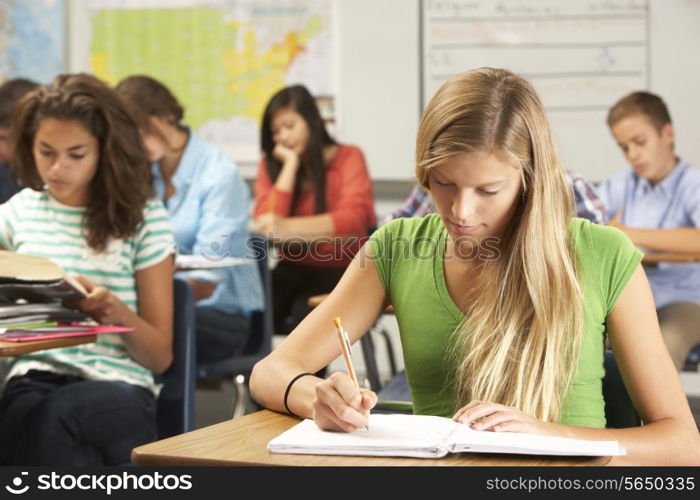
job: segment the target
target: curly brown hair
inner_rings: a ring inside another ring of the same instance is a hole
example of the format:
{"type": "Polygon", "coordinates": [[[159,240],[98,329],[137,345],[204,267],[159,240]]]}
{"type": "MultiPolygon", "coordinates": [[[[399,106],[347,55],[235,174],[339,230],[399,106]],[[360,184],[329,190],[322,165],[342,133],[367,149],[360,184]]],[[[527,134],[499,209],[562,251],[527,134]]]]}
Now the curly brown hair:
{"type": "Polygon", "coordinates": [[[92,75],[86,74],[63,74],[57,76],[50,84],[42,86],[26,95],[20,100],[13,116],[10,138],[10,144],[15,153],[12,166],[23,185],[36,190],[43,190],[43,182],[38,172],[33,154],[34,138],[42,119],[49,118],[66,121],[73,120],[77,121],[96,138],[99,144],[99,157],[96,173],[91,181],[86,210],[84,215],[85,235],[88,245],[97,251],[103,251],[110,238],[125,238],[132,234],[143,221],[144,217],[143,211],[148,199],[153,197],[150,166],[146,151],[143,145],[137,123],[122,100],[113,89],[92,75]]]}

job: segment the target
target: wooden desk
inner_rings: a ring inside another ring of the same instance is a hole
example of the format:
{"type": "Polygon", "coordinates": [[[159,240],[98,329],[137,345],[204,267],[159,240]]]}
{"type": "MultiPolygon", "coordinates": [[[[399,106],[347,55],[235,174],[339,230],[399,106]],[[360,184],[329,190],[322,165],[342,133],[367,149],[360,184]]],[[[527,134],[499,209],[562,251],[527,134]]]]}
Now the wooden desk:
{"type": "Polygon", "coordinates": [[[10,357],[42,350],[90,343],[96,341],[96,335],[92,334],[90,335],[83,335],[70,337],[32,341],[22,342],[18,342],[0,341],[0,357],[10,357]]]}
{"type": "Polygon", "coordinates": [[[696,262],[700,261],[700,254],[663,252],[658,252],[654,253],[646,253],[642,260],[642,264],[655,264],[661,262],[696,262]]]}
{"type": "Polygon", "coordinates": [[[320,305],[329,295],[330,294],[320,294],[322,295],[317,295],[309,297],[307,303],[308,307],[314,308],[320,305]]]}
{"type": "MultiPolygon", "coordinates": [[[[312,296],[308,298],[307,303],[308,306],[314,308],[321,304],[330,294],[321,294],[319,295],[312,296]]],[[[390,313],[394,313],[393,305],[390,304],[386,307],[385,312],[390,313]]]]}
{"type": "Polygon", "coordinates": [[[605,465],[610,457],[549,457],[526,455],[510,455],[469,453],[455,454],[439,459],[345,456],[272,454],[266,449],[270,440],[299,422],[296,418],[267,410],[255,413],[135,448],[130,456],[134,463],[141,466],[460,466],[483,465],[535,466],[552,465],[568,466],[577,465],[605,465]]]}

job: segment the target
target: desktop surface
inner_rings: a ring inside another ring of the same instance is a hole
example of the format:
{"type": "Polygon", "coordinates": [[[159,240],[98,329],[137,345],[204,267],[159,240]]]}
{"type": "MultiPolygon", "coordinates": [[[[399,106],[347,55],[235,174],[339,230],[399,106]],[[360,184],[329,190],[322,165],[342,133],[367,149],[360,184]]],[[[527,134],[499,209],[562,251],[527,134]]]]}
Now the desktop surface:
{"type": "Polygon", "coordinates": [[[132,453],[132,461],[139,466],[433,466],[573,466],[584,465],[599,466],[608,463],[609,457],[553,457],[526,455],[510,455],[475,453],[452,454],[442,458],[416,458],[283,454],[270,453],[267,449],[267,444],[272,439],[299,422],[296,418],[267,410],[263,410],[248,415],[135,448],[132,453]]]}

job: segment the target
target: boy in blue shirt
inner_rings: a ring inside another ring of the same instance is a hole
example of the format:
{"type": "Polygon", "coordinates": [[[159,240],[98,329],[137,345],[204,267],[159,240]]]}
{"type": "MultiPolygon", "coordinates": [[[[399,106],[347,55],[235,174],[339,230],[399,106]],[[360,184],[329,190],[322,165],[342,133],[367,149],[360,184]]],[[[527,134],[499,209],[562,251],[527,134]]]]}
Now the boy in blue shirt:
{"type": "MultiPolygon", "coordinates": [[[[607,122],[612,134],[632,169],[614,174],[599,187],[599,196],[607,208],[611,224],[625,232],[635,245],[651,252],[700,253],[700,171],[692,167],[674,154],[674,130],[667,107],[659,96],[646,92],[634,92],[617,102],[609,111],[607,122]]],[[[661,328],[666,343],[677,368],[682,368],[689,351],[700,342],[700,263],[677,263],[663,262],[645,269],[653,291],[661,328]]]]}

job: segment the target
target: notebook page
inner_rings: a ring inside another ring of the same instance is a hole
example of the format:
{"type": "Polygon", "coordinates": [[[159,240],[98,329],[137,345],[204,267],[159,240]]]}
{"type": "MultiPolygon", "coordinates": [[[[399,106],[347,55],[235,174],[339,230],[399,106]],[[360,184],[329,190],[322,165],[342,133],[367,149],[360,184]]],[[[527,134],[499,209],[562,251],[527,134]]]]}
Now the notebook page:
{"type": "Polygon", "coordinates": [[[452,436],[449,451],[454,452],[516,453],[521,454],[584,456],[614,456],[627,454],[625,448],[616,441],[600,441],[586,440],[521,433],[484,431],[477,431],[472,429],[466,424],[459,424],[452,436]]]}
{"type": "Polygon", "coordinates": [[[371,414],[369,421],[369,430],[359,430],[352,433],[329,432],[320,430],[312,420],[305,420],[273,439],[268,445],[269,452],[278,453],[384,456],[425,457],[443,457],[447,452],[445,444],[456,425],[452,420],[442,417],[395,414],[371,414]]]}
{"type": "Polygon", "coordinates": [[[223,258],[213,257],[209,257],[201,255],[185,255],[179,254],[176,258],[176,267],[179,269],[212,269],[222,267],[226,267],[244,264],[248,262],[253,262],[252,260],[230,257],[223,258]]]}

